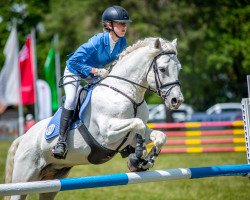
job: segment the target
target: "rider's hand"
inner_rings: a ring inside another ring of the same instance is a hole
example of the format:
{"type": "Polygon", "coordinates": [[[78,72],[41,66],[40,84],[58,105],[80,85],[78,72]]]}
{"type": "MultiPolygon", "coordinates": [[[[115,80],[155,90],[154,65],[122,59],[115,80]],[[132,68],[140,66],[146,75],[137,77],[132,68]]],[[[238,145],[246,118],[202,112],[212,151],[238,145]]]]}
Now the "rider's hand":
{"type": "Polygon", "coordinates": [[[105,69],[97,69],[96,67],[95,71],[94,76],[99,76],[103,78],[107,77],[109,73],[109,71],[105,69]]]}

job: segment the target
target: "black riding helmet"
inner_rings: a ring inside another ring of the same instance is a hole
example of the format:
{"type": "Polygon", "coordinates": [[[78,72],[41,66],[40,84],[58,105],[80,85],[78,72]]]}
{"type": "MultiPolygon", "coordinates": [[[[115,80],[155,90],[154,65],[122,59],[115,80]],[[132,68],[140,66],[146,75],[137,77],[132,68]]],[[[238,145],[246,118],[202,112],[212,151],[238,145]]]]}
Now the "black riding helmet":
{"type": "Polygon", "coordinates": [[[108,7],[103,13],[102,18],[102,22],[109,21],[114,22],[112,21],[117,22],[123,22],[127,23],[132,22],[129,18],[128,12],[122,7],[120,6],[111,6],[113,7],[108,7]]]}
{"type": "Polygon", "coordinates": [[[102,18],[102,22],[105,29],[109,31],[113,31],[115,35],[119,38],[121,37],[115,32],[113,22],[120,22],[127,23],[132,22],[129,18],[128,12],[122,7],[120,6],[114,6],[107,8],[103,13],[102,18]],[[107,28],[105,24],[107,23],[105,22],[111,22],[111,24],[112,28],[110,29],[107,28]]]}

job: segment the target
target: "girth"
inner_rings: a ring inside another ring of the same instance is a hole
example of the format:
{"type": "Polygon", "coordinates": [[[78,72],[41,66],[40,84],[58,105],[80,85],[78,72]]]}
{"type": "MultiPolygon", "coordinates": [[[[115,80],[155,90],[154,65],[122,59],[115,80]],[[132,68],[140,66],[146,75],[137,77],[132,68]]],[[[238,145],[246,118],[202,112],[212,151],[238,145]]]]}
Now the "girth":
{"type": "Polygon", "coordinates": [[[130,132],[127,134],[122,142],[116,149],[117,150],[112,150],[105,147],[100,144],[95,139],[91,134],[83,123],[82,123],[78,125],[78,129],[83,138],[89,146],[91,149],[91,151],[87,159],[88,159],[89,162],[93,164],[101,164],[106,162],[110,160],[113,156],[119,152],[122,154],[122,158],[124,154],[123,152],[127,152],[128,151],[127,147],[123,150],[119,151],[122,145],[126,142],[130,132]]]}
{"type": "Polygon", "coordinates": [[[106,162],[110,160],[117,152],[116,150],[107,149],[107,148],[100,145],[90,133],[86,127],[82,122],[78,127],[78,129],[84,139],[91,149],[91,151],[88,157],[88,161],[93,164],[101,164],[106,162]]]}

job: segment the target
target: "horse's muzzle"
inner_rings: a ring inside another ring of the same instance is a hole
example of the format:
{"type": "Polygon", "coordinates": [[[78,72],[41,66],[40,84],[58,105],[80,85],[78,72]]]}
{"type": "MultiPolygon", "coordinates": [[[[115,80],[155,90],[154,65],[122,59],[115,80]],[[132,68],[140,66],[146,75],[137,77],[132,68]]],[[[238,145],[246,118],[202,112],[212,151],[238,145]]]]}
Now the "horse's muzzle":
{"type": "Polygon", "coordinates": [[[175,98],[175,97],[171,99],[171,105],[174,110],[178,109],[184,100],[182,99],[184,98],[175,98]]]}
{"type": "Polygon", "coordinates": [[[181,95],[177,97],[172,97],[171,99],[167,98],[169,99],[165,99],[165,103],[166,107],[167,107],[171,110],[177,110],[183,102],[184,100],[183,96],[181,95]]]}

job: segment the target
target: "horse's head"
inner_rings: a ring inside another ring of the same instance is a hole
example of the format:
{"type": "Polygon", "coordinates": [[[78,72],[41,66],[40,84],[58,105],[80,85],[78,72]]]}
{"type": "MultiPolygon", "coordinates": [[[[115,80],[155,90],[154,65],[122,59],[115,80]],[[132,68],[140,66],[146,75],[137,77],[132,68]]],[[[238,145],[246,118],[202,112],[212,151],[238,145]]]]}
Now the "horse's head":
{"type": "Polygon", "coordinates": [[[177,52],[176,48],[177,44],[177,40],[176,39],[171,42],[160,39],[155,40],[154,48],[158,50],[158,54],[154,58],[152,62],[148,71],[147,77],[147,81],[150,87],[157,91],[157,92],[163,99],[166,106],[171,109],[178,109],[181,104],[184,100],[180,87],[180,84],[178,80],[178,75],[181,68],[181,65],[177,57],[177,52]]]}

